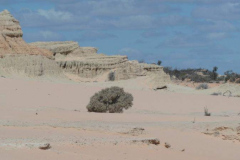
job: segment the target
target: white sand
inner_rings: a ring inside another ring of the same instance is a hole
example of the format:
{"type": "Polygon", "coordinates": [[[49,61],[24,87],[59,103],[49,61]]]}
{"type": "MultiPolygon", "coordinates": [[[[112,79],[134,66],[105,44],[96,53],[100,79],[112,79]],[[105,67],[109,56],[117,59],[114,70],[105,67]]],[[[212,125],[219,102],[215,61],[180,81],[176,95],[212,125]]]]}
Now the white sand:
{"type": "Polygon", "coordinates": [[[131,81],[127,91],[133,94],[134,98],[134,106],[122,114],[94,113],[87,113],[86,106],[91,96],[102,88],[109,85],[91,83],[87,84],[69,84],[31,81],[0,78],[0,159],[7,160],[30,160],[34,159],[55,160],[63,160],[67,159],[76,160],[82,159],[87,160],[124,160],[122,159],[150,160],[239,160],[240,154],[240,144],[239,140],[224,140],[222,135],[216,137],[204,134],[208,128],[209,132],[216,127],[224,126],[235,129],[239,125],[240,115],[240,98],[217,96],[213,96],[201,94],[189,94],[152,91],[139,87],[131,81]],[[133,140],[140,140],[150,138],[158,138],[162,143],[156,146],[139,143],[132,143],[133,140]],[[145,129],[145,133],[138,135],[127,134],[134,127],[140,127],[145,129]],[[38,146],[45,143],[50,143],[52,148],[48,150],[39,150],[38,146]],[[212,115],[211,117],[205,117],[202,110],[207,106],[212,115]],[[163,146],[165,142],[171,143],[171,148],[168,149],[163,146]]]}

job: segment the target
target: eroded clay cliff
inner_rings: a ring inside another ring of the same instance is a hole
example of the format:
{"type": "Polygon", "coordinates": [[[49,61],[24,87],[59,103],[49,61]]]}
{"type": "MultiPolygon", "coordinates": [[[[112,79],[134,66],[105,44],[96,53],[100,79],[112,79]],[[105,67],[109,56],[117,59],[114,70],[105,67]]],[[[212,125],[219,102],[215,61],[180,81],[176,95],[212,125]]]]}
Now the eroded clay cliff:
{"type": "Polygon", "coordinates": [[[22,54],[37,55],[41,55],[51,58],[53,54],[48,50],[37,48],[39,47],[32,46],[28,44],[22,39],[23,33],[20,26],[19,21],[18,21],[11,15],[9,11],[5,10],[2,12],[0,12],[0,56],[3,56],[9,54],[22,54]]]}
{"type": "Polygon", "coordinates": [[[65,74],[68,77],[72,77],[76,76],[85,79],[93,81],[110,81],[109,77],[110,73],[114,78],[110,80],[125,80],[135,78],[141,76],[146,76],[146,83],[153,88],[160,88],[170,81],[170,77],[163,72],[163,68],[160,66],[152,64],[140,63],[137,61],[129,61],[127,56],[118,55],[112,56],[108,56],[104,54],[97,54],[97,48],[91,47],[80,47],[77,42],[70,41],[62,42],[37,42],[28,44],[22,39],[23,35],[19,22],[6,10],[0,13],[0,54],[2,58],[0,61],[0,74],[3,72],[9,73],[13,72],[22,73],[32,76],[52,75],[53,76],[65,74]]]}
{"type": "Polygon", "coordinates": [[[83,78],[90,79],[94,81],[98,81],[101,76],[101,80],[108,81],[109,79],[109,74],[114,74],[114,80],[125,80],[135,78],[141,76],[146,76],[149,84],[151,84],[152,88],[156,88],[160,87],[160,88],[170,81],[170,79],[168,75],[163,72],[163,67],[156,65],[152,64],[140,63],[137,61],[129,61],[127,56],[118,55],[112,56],[108,56],[104,54],[98,54],[96,48],[90,47],[80,47],[77,42],[72,42],[66,41],[68,42],[40,42],[32,43],[30,44],[41,48],[48,49],[53,52],[55,56],[55,60],[64,71],[68,74],[76,75],[83,78]]]}
{"type": "Polygon", "coordinates": [[[53,59],[54,57],[52,52],[46,49],[42,49],[28,44],[23,40],[23,33],[19,23],[10,13],[9,11],[5,10],[2,12],[0,12],[0,75],[5,76],[3,75],[12,76],[10,75],[17,76],[37,77],[46,75],[53,76],[53,75],[57,76],[61,75],[62,70],[59,66],[53,59]]]}

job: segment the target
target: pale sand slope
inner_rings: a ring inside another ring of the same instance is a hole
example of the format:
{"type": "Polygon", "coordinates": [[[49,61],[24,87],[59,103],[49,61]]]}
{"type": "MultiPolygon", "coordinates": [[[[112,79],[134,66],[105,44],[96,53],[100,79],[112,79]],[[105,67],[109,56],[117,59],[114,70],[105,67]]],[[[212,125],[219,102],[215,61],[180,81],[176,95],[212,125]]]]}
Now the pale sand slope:
{"type": "Polygon", "coordinates": [[[15,80],[0,77],[0,159],[7,160],[30,160],[34,159],[39,160],[64,160],[69,159],[74,160],[78,160],[82,159],[87,160],[122,160],[126,159],[131,160],[198,160],[239,160],[240,156],[240,142],[236,140],[222,140],[221,136],[216,137],[203,134],[207,129],[211,130],[216,127],[223,126],[235,128],[239,126],[240,98],[216,96],[158,92],[145,90],[128,89],[127,91],[133,94],[134,98],[134,106],[122,114],[104,114],[88,113],[85,107],[87,104],[91,95],[102,88],[95,86],[87,86],[83,84],[70,84],[15,80]],[[133,140],[140,140],[148,138],[157,138],[162,142],[158,146],[139,143],[132,143],[133,140]],[[140,127],[145,129],[144,134],[134,135],[127,132],[136,127],[140,127]],[[38,149],[38,144],[50,143],[52,148],[48,150],[42,150],[38,149]],[[212,117],[203,117],[203,109],[206,105],[212,114],[212,117]],[[172,147],[169,149],[164,148],[164,142],[170,143],[172,147]],[[191,122],[195,119],[195,123],[191,122]]]}

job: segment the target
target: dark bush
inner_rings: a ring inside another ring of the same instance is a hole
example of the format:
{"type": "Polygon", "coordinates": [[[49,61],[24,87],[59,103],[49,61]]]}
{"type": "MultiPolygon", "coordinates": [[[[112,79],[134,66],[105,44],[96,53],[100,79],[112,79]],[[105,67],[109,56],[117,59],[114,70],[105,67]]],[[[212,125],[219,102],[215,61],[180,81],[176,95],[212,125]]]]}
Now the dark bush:
{"type": "Polygon", "coordinates": [[[193,81],[199,83],[205,83],[203,82],[207,83],[211,81],[212,80],[210,76],[203,76],[196,74],[191,74],[193,75],[189,75],[188,78],[192,80],[190,81],[193,81]]]}
{"type": "Polygon", "coordinates": [[[214,81],[217,75],[216,71],[217,69],[218,68],[214,68],[213,71],[215,72],[209,71],[210,70],[200,68],[196,69],[190,69],[192,68],[186,69],[173,69],[170,67],[164,67],[164,72],[168,74],[173,78],[184,81],[185,79],[189,79],[194,82],[203,83],[207,83],[211,81],[214,81]]]}
{"type": "Polygon", "coordinates": [[[238,81],[235,83],[239,83],[240,81],[238,82],[239,77],[240,79],[240,74],[238,74],[234,72],[231,70],[224,72],[224,74],[226,77],[225,76],[225,81],[228,81],[233,82],[238,81]]]}
{"type": "Polygon", "coordinates": [[[206,106],[204,109],[204,115],[207,116],[211,116],[211,113],[208,112],[208,108],[206,106]]]}
{"type": "Polygon", "coordinates": [[[89,104],[87,106],[88,111],[91,112],[98,112],[107,113],[105,112],[114,113],[122,113],[123,111],[123,109],[127,109],[133,106],[133,96],[129,93],[124,92],[123,88],[115,87],[110,87],[112,88],[107,88],[102,90],[91,97],[89,104]]]}
{"type": "Polygon", "coordinates": [[[225,81],[225,76],[218,76],[217,81],[225,81]]]}
{"type": "Polygon", "coordinates": [[[162,62],[161,60],[158,60],[157,65],[161,66],[162,62]]]}
{"type": "Polygon", "coordinates": [[[215,96],[222,95],[222,93],[220,92],[213,92],[215,93],[210,94],[215,96]]]}
{"type": "Polygon", "coordinates": [[[212,78],[213,80],[217,80],[218,75],[217,71],[218,69],[219,68],[215,66],[213,69],[212,74],[212,78]]]}
{"type": "Polygon", "coordinates": [[[198,90],[203,89],[201,90],[205,89],[208,89],[208,87],[209,89],[208,84],[201,84],[195,88],[198,90]]]}
{"type": "Polygon", "coordinates": [[[110,72],[108,76],[109,81],[115,81],[115,72],[110,72]]]}

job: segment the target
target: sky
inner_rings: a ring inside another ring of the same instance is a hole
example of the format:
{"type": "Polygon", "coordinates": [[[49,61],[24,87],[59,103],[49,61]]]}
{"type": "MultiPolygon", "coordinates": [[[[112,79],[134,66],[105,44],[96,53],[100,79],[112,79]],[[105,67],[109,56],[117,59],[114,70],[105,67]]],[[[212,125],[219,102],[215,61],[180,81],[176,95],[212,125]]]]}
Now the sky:
{"type": "Polygon", "coordinates": [[[160,59],[163,66],[169,66],[180,69],[185,68],[204,68],[211,69],[215,66],[219,67],[219,72],[222,73],[227,70],[231,70],[240,73],[240,0],[0,0],[0,10],[8,9],[15,18],[19,20],[24,34],[23,39],[28,42],[43,41],[77,41],[80,46],[90,46],[98,48],[100,53],[104,53],[108,55],[127,55],[130,60],[143,60],[148,63],[155,63],[160,59]]]}

